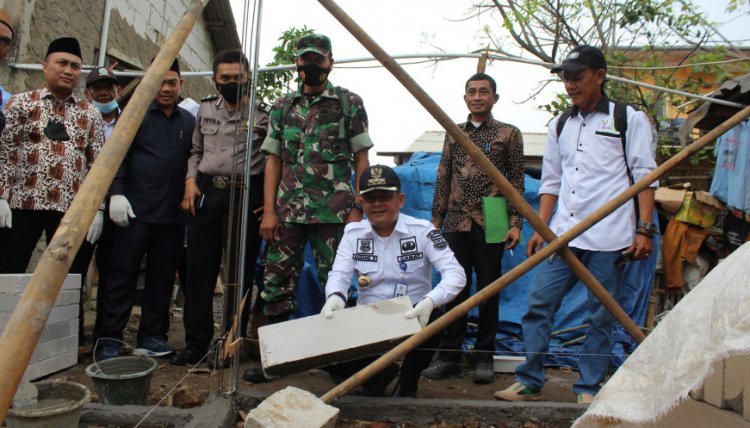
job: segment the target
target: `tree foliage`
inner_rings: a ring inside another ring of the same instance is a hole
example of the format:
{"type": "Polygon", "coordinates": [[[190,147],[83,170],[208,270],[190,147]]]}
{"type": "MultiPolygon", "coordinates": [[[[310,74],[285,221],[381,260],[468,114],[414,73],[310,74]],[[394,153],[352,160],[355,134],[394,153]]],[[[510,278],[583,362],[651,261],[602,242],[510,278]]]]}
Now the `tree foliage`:
{"type": "MultiPolygon", "coordinates": [[[[288,69],[261,73],[258,74],[258,86],[257,91],[259,99],[262,99],[269,103],[293,89],[292,85],[295,79],[295,74],[293,70],[288,69]]],[[[306,25],[301,29],[293,27],[283,32],[281,36],[278,38],[279,44],[273,48],[274,56],[273,60],[266,65],[271,66],[294,64],[296,50],[296,43],[298,39],[305,35],[314,33],[314,29],[308,29],[306,25]]]]}
{"type": "MultiPolygon", "coordinates": [[[[471,14],[491,14],[498,17],[502,27],[485,27],[485,33],[494,52],[510,56],[525,57],[532,56],[549,63],[558,63],[572,47],[586,44],[601,47],[608,61],[610,75],[620,76],[692,93],[705,93],[716,84],[725,80],[730,66],[736,74],[750,71],[747,55],[740,51],[718,31],[717,24],[713,23],[689,0],[475,0],[471,14]],[[703,75],[712,78],[710,82],[704,81],[703,75]],[[724,61],[739,60],[728,64],[724,61]],[[689,70],[680,72],[683,67],[689,70]]],[[[606,92],[613,98],[621,99],[639,107],[657,119],[666,100],[677,106],[689,100],[682,97],[609,81],[606,92]]],[[[554,114],[567,105],[565,96],[558,96],[553,102],[541,107],[554,114]]],[[[729,3],[735,14],[744,13],[742,3],[735,0],[729,3]]]]}

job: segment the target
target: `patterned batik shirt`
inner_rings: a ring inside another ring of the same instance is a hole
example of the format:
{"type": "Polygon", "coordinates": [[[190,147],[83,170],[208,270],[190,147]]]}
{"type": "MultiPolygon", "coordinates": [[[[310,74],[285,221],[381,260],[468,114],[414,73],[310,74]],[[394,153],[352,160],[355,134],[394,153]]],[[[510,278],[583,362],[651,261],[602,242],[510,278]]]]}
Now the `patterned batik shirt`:
{"type": "Polygon", "coordinates": [[[13,95],[6,106],[6,127],[0,138],[0,198],[7,200],[12,208],[27,210],[45,210],[65,212],[68,208],[103,144],[105,124],[98,110],[90,103],[72,96],[60,101],[46,88],[13,95]]]}
{"type": "Polygon", "coordinates": [[[270,113],[268,134],[261,148],[262,152],[280,157],[282,164],[281,178],[277,194],[277,214],[281,222],[309,224],[332,224],[343,223],[351,210],[354,196],[351,181],[353,154],[373,146],[368,131],[368,121],[361,97],[342,88],[335,88],[329,81],[326,88],[321,94],[310,96],[303,94],[301,86],[297,91],[277,99],[270,113]],[[343,108],[349,108],[349,114],[344,114],[343,108]],[[338,97],[347,97],[346,103],[338,97]]]}
{"type": "MultiPolygon", "coordinates": [[[[439,229],[442,225],[444,232],[469,232],[473,222],[484,228],[482,197],[495,196],[503,196],[501,192],[484,172],[471,159],[460,144],[453,139],[450,135],[446,134],[441,160],[439,165],[432,209],[432,221],[439,229]]],[[[491,116],[477,127],[472,124],[468,117],[467,122],[457,125],[468,134],[469,138],[489,159],[522,196],[524,191],[523,145],[521,132],[515,126],[495,120],[491,116]]],[[[522,219],[514,206],[509,205],[508,209],[511,226],[522,228],[522,219]]]]}

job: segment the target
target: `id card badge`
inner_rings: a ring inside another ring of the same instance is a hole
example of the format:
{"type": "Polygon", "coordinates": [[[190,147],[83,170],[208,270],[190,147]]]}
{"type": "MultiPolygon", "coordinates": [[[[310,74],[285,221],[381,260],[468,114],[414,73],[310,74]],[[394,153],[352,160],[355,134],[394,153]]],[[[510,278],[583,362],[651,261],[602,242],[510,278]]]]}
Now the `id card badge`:
{"type": "Polygon", "coordinates": [[[408,287],[408,285],[402,282],[398,282],[395,287],[394,297],[398,297],[405,296],[407,295],[408,287]]]}

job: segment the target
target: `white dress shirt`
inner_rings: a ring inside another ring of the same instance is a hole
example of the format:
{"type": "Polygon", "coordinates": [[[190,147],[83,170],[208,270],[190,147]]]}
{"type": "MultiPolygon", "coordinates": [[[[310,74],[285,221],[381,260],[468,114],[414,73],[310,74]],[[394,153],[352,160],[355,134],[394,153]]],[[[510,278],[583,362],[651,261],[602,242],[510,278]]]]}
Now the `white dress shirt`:
{"type": "MultiPolygon", "coordinates": [[[[627,108],[626,157],[623,153],[622,142],[614,123],[614,104],[605,97],[594,110],[585,116],[576,111],[570,116],[558,138],[557,129],[558,116],[549,125],[543,160],[542,176],[539,194],[558,195],[557,208],[550,221],[550,229],[559,236],[631,186],[630,185],[625,164],[626,159],[636,182],[656,168],[652,146],[653,128],[645,114],[630,107],[627,108]]],[[[633,201],[629,202],[620,207],[570,243],[570,247],[599,251],[616,251],[630,246],[634,240],[636,225],[633,201]]],[[[650,187],[657,187],[658,182],[653,182],[650,187]]]]}
{"type": "Polygon", "coordinates": [[[373,230],[369,221],[365,220],[347,225],[325,287],[326,298],[337,292],[346,295],[353,277],[365,275],[371,279],[371,286],[358,288],[358,304],[365,304],[393,298],[399,295],[408,295],[414,305],[426,296],[430,298],[437,307],[453,300],[466,284],[466,277],[463,269],[458,262],[442,236],[429,222],[406,215],[401,213],[391,237],[384,238],[377,235],[373,230]],[[433,264],[440,273],[442,279],[433,290],[431,281],[433,264]]]}

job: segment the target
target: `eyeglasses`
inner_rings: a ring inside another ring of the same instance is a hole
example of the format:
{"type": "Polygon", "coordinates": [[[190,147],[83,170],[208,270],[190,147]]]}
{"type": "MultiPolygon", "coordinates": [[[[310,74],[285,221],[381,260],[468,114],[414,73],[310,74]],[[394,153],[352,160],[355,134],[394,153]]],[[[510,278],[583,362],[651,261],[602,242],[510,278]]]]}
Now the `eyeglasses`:
{"type": "Polygon", "coordinates": [[[0,46],[5,47],[10,47],[12,44],[12,39],[5,37],[0,37],[0,46]]]}

